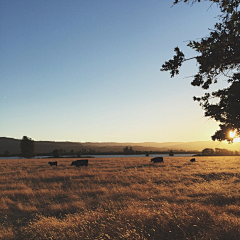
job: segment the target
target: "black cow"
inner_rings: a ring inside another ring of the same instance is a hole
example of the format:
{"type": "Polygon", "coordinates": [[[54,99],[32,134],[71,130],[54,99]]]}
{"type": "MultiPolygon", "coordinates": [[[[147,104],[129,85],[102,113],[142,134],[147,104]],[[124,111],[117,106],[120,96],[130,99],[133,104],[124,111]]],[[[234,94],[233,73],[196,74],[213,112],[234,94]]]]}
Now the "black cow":
{"type": "Polygon", "coordinates": [[[163,157],[154,157],[156,158],[152,158],[151,161],[152,162],[156,163],[161,162],[163,162],[163,157]]]}
{"type": "Polygon", "coordinates": [[[72,162],[71,166],[74,165],[78,167],[81,166],[88,166],[88,160],[86,159],[82,160],[77,160],[72,162]]]}
{"type": "Polygon", "coordinates": [[[189,161],[191,162],[195,162],[195,158],[193,158],[189,161]]]}
{"type": "Polygon", "coordinates": [[[49,162],[47,163],[51,165],[49,166],[55,166],[53,165],[57,166],[57,161],[55,162],[49,162]]]}

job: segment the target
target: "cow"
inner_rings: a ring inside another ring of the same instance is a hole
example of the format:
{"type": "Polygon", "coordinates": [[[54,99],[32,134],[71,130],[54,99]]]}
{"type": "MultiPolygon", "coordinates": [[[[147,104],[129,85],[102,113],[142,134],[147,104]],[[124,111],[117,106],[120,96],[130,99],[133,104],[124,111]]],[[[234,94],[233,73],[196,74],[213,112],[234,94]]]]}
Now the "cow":
{"type": "Polygon", "coordinates": [[[88,160],[86,159],[82,160],[77,160],[72,162],[71,165],[72,167],[74,165],[78,167],[81,166],[88,166],[88,160]]]}
{"type": "Polygon", "coordinates": [[[151,161],[152,162],[156,163],[161,162],[163,162],[163,157],[154,157],[156,158],[152,158],[151,161]]]}
{"type": "Polygon", "coordinates": [[[191,158],[193,159],[190,159],[190,162],[195,162],[195,158],[191,158]]]}
{"type": "Polygon", "coordinates": [[[49,162],[47,163],[51,165],[49,166],[55,166],[53,165],[57,166],[57,161],[55,162],[49,162]]]}

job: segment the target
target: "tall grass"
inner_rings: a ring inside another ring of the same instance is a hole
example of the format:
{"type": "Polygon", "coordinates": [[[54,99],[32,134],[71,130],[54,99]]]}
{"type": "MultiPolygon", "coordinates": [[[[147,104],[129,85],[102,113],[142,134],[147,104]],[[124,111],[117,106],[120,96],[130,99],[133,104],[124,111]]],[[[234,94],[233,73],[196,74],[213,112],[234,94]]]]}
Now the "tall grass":
{"type": "Polygon", "coordinates": [[[70,166],[72,159],[57,159],[58,167],[48,165],[48,159],[13,160],[0,160],[0,224],[0,239],[12,240],[17,239],[32,239],[36,240],[45,239],[164,239],[225,239],[240,240],[240,157],[197,157],[195,162],[191,164],[188,157],[164,157],[164,163],[155,164],[150,162],[151,157],[127,158],[89,159],[89,167],[80,167],[70,166]]]}

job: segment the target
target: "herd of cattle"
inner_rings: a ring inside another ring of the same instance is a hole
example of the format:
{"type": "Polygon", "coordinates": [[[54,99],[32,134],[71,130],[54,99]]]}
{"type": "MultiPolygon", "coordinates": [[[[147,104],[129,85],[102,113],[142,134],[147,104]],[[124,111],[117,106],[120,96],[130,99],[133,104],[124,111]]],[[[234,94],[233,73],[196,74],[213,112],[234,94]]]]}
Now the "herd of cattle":
{"type": "MultiPolygon", "coordinates": [[[[82,160],[77,160],[72,162],[71,165],[72,166],[80,167],[81,166],[88,166],[88,160],[86,159],[82,160]]],[[[151,161],[151,162],[156,163],[163,162],[163,157],[154,157],[156,158],[152,158],[151,161]]],[[[57,161],[53,162],[49,162],[47,163],[51,166],[57,166],[57,161]]],[[[195,158],[193,158],[189,161],[194,162],[195,162],[195,158]]]]}
{"type": "MultiPolygon", "coordinates": [[[[78,167],[83,166],[88,166],[88,160],[86,159],[82,160],[77,160],[72,162],[71,165],[72,167],[73,165],[78,167]]],[[[57,166],[57,161],[53,162],[49,162],[47,163],[51,166],[57,166]]]]}

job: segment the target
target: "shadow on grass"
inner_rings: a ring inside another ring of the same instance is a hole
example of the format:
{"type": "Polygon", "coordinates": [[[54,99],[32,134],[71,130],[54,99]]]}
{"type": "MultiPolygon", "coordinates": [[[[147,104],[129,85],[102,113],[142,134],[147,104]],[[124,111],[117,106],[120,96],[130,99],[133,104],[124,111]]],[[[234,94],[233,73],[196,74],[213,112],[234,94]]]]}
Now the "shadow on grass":
{"type": "Polygon", "coordinates": [[[192,176],[200,177],[204,179],[206,181],[221,180],[225,180],[229,179],[233,177],[237,177],[240,178],[240,175],[239,174],[231,173],[227,173],[223,172],[221,173],[217,173],[201,174],[195,174],[192,176]]]}

